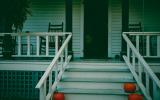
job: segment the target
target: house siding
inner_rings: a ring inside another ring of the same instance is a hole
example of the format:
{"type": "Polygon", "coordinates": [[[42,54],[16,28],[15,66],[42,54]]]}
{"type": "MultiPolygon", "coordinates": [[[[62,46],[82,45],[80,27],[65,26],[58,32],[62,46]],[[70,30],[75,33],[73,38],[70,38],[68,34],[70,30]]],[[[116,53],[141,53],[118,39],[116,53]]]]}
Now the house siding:
{"type": "Polygon", "coordinates": [[[159,3],[160,5],[160,1],[156,0],[130,0],[129,7],[130,5],[129,10],[129,23],[136,23],[140,22],[142,23],[142,27],[143,31],[144,31],[148,32],[146,31],[154,32],[152,31],[157,32],[155,31],[159,32],[160,30],[160,13],[158,13],[160,8],[159,3]]]}
{"type": "MultiPolygon", "coordinates": [[[[55,24],[59,24],[63,21],[65,26],[65,0],[32,0],[32,5],[31,7],[32,11],[32,15],[28,17],[28,18],[24,24],[23,31],[38,32],[47,32],[48,30],[48,26],[49,22],[51,22],[55,24]]],[[[72,48],[73,48],[74,57],[80,57],[82,56],[82,52],[80,46],[81,41],[80,40],[80,13],[81,9],[79,8],[81,7],[80,4],[81,3],[80,0],[73,0],[73,44],[72,48]]],[[[31,38],[33,39],[31,40],[33,45],[36,45],[36,43],[33,43],[33,42],[35,38],[31,38]]],[[[35,49],[35,47],[33,51],[37,51],[35,49]]],[[[26,41],[25,38],[24,41],[26,41]]]]}
{"type": "Polygon", "coordinates": [[[119,55],[121,50],[121,41],[122,25],[122,7],[121,0],[109,0],[109,12],[108,10],[109,14],[108,12],[109,17],[108,30],[109,30],[108,33],[108,47],[109,45],[108,50],[108,56],[111,57],[115,57],[115,55],[119,55]]]}
{"type": "Polygon", "coordinates": [[[74,57],[83,57],[83,53],[82,46],[81,47],[82,43],[81,39],[82,39],[84,38],[80,36],[82,36],[81,33],[82,35],[81,30],[81,26],[82,28],[81,23],[81,16],[82,18],[81,13],[82,15],[81,10],[82,10],[81,7],[82,7],[81,4],[82,6],[81,0],[73,0],[73,46],[72,44],[73,47],[74,57]]]}

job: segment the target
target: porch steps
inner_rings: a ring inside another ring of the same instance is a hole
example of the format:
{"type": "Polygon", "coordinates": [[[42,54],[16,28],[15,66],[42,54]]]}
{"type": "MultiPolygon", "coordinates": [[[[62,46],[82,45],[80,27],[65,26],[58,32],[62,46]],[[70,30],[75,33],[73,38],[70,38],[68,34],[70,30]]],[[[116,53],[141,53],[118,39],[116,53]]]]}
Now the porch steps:
{"type": "Polygon", "coordinates": [[[58,91],[61,92],[65,93],[66,100],[110,100],[127,100],[127,97],[128,93],[124,92],[123,88],[123,84],[126,82],[135,82],[131,73],[130,72],[128,67],[123,63],[88,63],[82,62],[78,63],[71,63],[63,74],[62,79],[58,85],[57,88],[58,91]]]}

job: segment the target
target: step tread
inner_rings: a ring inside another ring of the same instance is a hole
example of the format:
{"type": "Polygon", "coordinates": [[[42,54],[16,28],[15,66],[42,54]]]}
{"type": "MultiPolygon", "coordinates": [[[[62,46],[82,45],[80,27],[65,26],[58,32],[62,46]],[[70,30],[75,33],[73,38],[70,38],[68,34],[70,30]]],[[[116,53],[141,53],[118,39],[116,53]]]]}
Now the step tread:
{"type": "Polygon", "coordinates": [[[57,87],[60,88],[74,88],[89,89],[123,89],[124,83],[114,83],[116,82],[108,83],[103,83],[89,82],[60,82],[57,87]]]}

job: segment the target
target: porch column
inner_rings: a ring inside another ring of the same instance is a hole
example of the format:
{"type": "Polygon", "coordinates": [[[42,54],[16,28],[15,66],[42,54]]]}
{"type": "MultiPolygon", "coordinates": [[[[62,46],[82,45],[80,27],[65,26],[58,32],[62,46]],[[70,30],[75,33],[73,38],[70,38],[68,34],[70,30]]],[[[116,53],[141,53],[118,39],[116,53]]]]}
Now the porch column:
{"type": "MultiPolygon", "coordinates": [[[[129,0],[122,0],[122,32],[128,32],[129,16],[129,0]]],[[[121,48],[121,56],[125,54],[126,54],[127,49],[125,48],[127,48],[126,43],[122,37],[122,47],[124,48],[121,48]]]]}
{"type": "MultiPolygon", "coordinates": [[[[66,14],[66,19],[65,17],[66,21],[66,26],[65,24],[66,28],[66,32],[72,32],[72,0],[65,0],[65,8],[66,12],[65,10],[66,14]]],[[[69,51],[68,52],[71,56],[72,54],[72,59],[73,57],[72,44],[72,37],[71,39],[68,46],[69,51]]]]}

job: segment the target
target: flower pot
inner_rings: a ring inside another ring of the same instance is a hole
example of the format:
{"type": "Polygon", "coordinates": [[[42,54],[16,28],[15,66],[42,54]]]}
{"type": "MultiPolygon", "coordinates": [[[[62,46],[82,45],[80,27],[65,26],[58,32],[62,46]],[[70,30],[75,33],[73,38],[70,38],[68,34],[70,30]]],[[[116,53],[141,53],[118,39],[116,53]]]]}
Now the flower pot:
{"type": "Polygon", "coordinates": [[[129,94],[128,96],[128,100],[143,100],[143,96],[139,94],[129,94]]]}
{"type": "Polygon", "coordinates": [[[124,91],[127,92],[131,92],[132,93],[136,91],[136,85],[133,83],[125,83],[123,89],[124,87],[124,91]]]}
{"type": "Polygon", "coordinates": [[[53,94],[53,100],[64,100],[64,93],[56,92],[53,94]]]}

